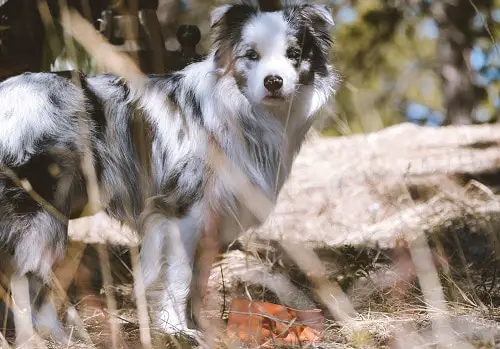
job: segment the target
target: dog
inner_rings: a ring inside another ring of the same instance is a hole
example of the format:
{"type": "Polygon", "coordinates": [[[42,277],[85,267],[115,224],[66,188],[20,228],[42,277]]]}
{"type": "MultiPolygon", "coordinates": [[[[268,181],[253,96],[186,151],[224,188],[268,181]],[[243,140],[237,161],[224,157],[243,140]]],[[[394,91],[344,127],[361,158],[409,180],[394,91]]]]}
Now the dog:
{"type": "Polygon", "coordinates": [[[222,240],[234,239],[240,231],[262,223],[237,197],[229,185],[219,177],[207,160],[210,147],[215,144],[232,164],[242,170],[252,184],[274,203],[290,172],[291,166],[317,113],[335,93],[339,79],[330,62],[332,15],[327,6],[287,0],[276,5],[260,6],[247,2],[217,7],[211,14],[212,48],[203,61],[191,64],[181,71],[149,76],[140,90],[115,75],[81,76],[80,84],[52,73],[27,73],[7,79],[0,86],[0,244],[3,254],[11,261],[14,277],[25,275],[39,296],[33,310],[35,327],[50,329],[53,336],[61,333],[49,293],[51,267],[66,254],[67,223],[35,199],[15,179],[27,179],[33,189],[54,209],[66,217],[77,216],[87,198],[85,174],[81,165],[83,157],[89,154],[98,184],[101,204],[109,216],[130,226],[142,234],[140,269],[148,300],[154,309],[151,314],[156,327],[169,334],[190,333],[187,311],[192,282],[194,256],[209,212],[217,217],[217,229],[222,240]],[[148,152],[142,156],[136,141],[137,120],[141,120],[145,131],[142,140],[148,152]]]}

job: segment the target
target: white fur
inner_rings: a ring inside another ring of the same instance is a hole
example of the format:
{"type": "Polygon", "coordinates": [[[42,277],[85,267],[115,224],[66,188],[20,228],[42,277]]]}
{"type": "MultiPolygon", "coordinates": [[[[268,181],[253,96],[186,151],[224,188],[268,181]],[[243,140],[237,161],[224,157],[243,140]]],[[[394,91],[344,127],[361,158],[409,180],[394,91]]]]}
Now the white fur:
{"type": "Polygon", "coordinates": [[[0,105],[0,158],[10,158],[13,163],[20,164],[35,152],[35,143],[42,136],[54,135],[79,140],[78,143],[87,143],[76,131],[77,127],[68,116],[84,112],[85,100],[81,92],[73,85],[64,86],[66,96],[61,101],[61,108],[56,108],[50,100],[48,92],[62,88],[59,84],[49,82],[50,86],[48,90],[39,89],[40,84],[46,84],[48,74],[41,76],[33,74],[29,84],[19,84],[17,80],[25,80],[22,76],[14,77],[6,81],[1,92],[0,105]],[[66,123],[59,123],[60,118],[66,118],[66,123]]]}
{"type": "Polygon", "coordinates": [[[299,77],[292,63],[286,56],[286,50],[289,43],[287,34],[288,26],[281,12],[272,12],[262,14],[253,18],[245,27],[242,34],[243,41],[241,46],[253,47],[260,55],[260,60],[250,63],[251,67],[248,73],[248,87],[247,94],[253,103],[260,104],[269,93],[264,86],[264,80],[267,76],[274,75],[280,76],[283,80],[282,94],[285,98],[289,98],[295,90],[295,86],[299,77]]]}

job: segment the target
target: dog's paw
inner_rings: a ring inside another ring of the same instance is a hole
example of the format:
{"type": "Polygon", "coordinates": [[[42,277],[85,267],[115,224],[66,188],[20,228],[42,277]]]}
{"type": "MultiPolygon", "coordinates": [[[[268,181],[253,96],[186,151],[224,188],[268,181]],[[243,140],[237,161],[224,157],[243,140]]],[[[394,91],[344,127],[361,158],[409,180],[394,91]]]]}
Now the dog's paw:
{"type": "Polygon", "coordinates": [[[182,332],[177,334],[177,335],[182,337],[189,341],[191,345],[201,349],[210,349],[210,347],[206,341],[204,336],[202,332],[198,330],[192,329],[187,329],[182,332]]]}
{"type": "Polygon", "coordinates": [[[58,319],[57,314],[51,303],[47,303],[42,307],[40,311],[33,319],[33,323],[37,333],[43,338],[50,339],[63,345],[70,345],[74,344],[75,340],[63,326],[62,322],[58,319]]]}
{"type": "Polygon", "coordinates": [[[38,333],[42,338],[49,339],[49,338],[58,343],[64,345],[71,345],[75,344],[75,338],[72,338],[62,326],[62,325],[58,324],[58,326],[51,327],[45,326],[35,326],[38,333]]]}
{"type": "Polygon", "coordinates": [[[195,347],[203,349],[207,349],[212,348],[208,345],[203,332],[196,329],[189,329],[185,317],[175,315],[180,312],[170,311],[162,311],[155,314],[156,315],[155,324],[155,328],[158,332],[160,338],[167,340],[170,338],[174,341],[182,344],[181,347],[187,346],[187,348],[191,348],[195,347]]]}
{"type": "Polygon", "coordinates": [[[168,333],[164,331],[158,332],[154,337],[154,347],[161,347],[165,346],[165,343],[172,343],[175,347],[184,348],[212,349],[212,347],[208,345],[204,338],[203,332],[197,330],[191,329],[185,329],[185,330],[173,332],[168,333]]]}

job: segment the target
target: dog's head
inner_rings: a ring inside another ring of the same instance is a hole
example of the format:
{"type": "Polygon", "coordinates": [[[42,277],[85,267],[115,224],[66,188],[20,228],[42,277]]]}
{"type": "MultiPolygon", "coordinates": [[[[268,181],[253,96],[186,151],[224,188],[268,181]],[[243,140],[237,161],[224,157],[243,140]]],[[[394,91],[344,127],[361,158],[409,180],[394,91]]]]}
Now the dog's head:
{"type": "Polygon", "coordinates": [[[287,101],[299,86],[312,84],[315,78],[329,75],[328,63],[331,46],[330,29],[334,25],[330,10],[327,6],[293,2],[286,0],[282,3],[278,0],[266,2],[262,0],[260,8],[249,3],[222,6],[214,10],[211,17],[215,48],[215,59],[220,69],[234,77],[238,87],[251,103],[270,105],[276,105],[287,101]]]}

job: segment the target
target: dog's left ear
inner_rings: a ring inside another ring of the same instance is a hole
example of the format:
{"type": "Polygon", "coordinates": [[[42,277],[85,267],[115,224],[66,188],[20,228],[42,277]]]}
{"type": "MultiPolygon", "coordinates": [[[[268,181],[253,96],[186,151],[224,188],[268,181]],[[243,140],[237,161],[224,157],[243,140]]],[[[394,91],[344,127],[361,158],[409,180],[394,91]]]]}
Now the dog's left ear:
{"type": "Polygon", "coordinates": [[[312,4],[308,4],[303,6],[303,13],[305,17],[309,20],[313,27],[317,27],[318,26],[325,30],[329,31],[334,25],[334,22],[331,8],[327,5],[312,4]]]}

